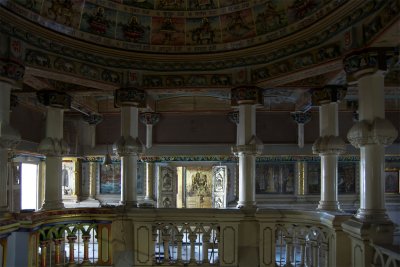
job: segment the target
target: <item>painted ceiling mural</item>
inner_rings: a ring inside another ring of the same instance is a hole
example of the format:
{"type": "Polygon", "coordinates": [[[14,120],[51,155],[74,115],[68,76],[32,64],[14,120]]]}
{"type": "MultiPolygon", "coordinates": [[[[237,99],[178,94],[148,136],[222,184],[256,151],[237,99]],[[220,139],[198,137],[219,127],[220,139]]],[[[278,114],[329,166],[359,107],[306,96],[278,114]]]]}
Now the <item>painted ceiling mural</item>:
{"type": "Polygon", "coordinates": [[[278,39],[306,28],[315,22],[331,13],[347,1],[335,0],[255,0],[251,1],[233,0],[131,0],[124,1],[81,0],[2,0],[9,8],[31,20],[54,30],[89,41],[115,47],[132,50],[153,52],[172,53],[215,52],[248,47],[278,39]]]}

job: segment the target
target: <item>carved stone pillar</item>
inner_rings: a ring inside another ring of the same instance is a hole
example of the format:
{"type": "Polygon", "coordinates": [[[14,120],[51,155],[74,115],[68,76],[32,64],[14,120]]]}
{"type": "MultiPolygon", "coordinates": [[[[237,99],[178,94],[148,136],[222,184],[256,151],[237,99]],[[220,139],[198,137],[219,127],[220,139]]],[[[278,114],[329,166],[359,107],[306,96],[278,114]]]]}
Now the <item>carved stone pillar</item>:
{"type": "Polygon", "coordinates": [[[254,86],[242,86],[231,89],[231,95],[232,99],[231,101],[233,106],[238,106],[239,111],[238,138],[236,146],[232,147],[232,152],[239,157],[239,199],[237,207],[240,208],[253,208],[256,206],[255,197],[255,156],[262,153],[263,145],[261,141],[256,136],[255,130],[256,128],[256,105],[261,104],[263,99],[261,89],[254,86]]]}
{"type": "Polygon", "coordinates": [[[301,148],[305,147],[304,146],[304,124],[308,123],[311,119],[311,113],[309,112],[295,111],[297,112],[291,112],[290,114],[292,118],[298,125],[298,146],[301,148]]]}
{"type": "Polygon", "coordinates": [[[338,116],[338,102],[344,98],[346,92],[346,88],[342,86],[332,85],[328,85],[324,87],[312,90],[312,99],[313,105],[319,106],[320,113],[319,117],[320,131],[320,136],[313,145],[313,154],[319,154],[321,158],[321,196],[318,209],[323,210],[336,211],[340,209],[337,190],[338,172],[338,155],[345,152],[345,142],[339,137],[338,116]]]}
{"type": "Polygon", "coordinates": [[[83,135],[82,145],[84,146],[88,146],[93,149],[96,145],[96,125],[103,121],[103,116],[99,114],[91,114],[89,115],[84,115],[82,116],[84,121],[87,122],[87,126],[82,133],[83,135]]]}
{"type": "Polygon", "coordinates": [[[345,66],[351,65],[354,69],[347,69],[348,75],[358,82],[359,96],[358,109],[359,119],[350,130],[347,136],[352,145],[360,149],[360,189],[360,208],[357,213],[356,217],[362,220],[377,220],[384,221],[389,220],[386,213],[384,194],[384,147],[393,143],[397,136],[397,130],[393,127],[392,123],[385,119],[384,100],[384,72],[387,68],[386,63],[390,57],[394,60],[398,60],[398,56],[394,56],[393,51],[382,49],[367,49],[351,55],[345,59],[345,66]],[[355,68],[353,62],[359,62],[358,68],[355,68]]]}
{"type": "Polygon", "coordinates": [[[398,64],[399,56],[395,53],[393,48],[383,48],[369,48],[349,54],[344,60],[345,71],[349,82],[355,82],[358,86],[358,94],[359,98],[358,107],[359,119],[349,131],[347,137],[351,144],[360,149],[360,206],[354,218],[344,223],[342,228],[352,236],[353,266],[365,266],[372,263],[372,254],[371,243],[386,244],[392,244],[394,227],[386,212],[384,190],[385,183],[384,179],[385,153],[384,147],[390,145],[396,138],[398,133],[390,121],[385,119],[384,98],[384,74],[390,67],[386,63],[391,61],[393,65],[398,64]]]}
{"type": "Polygon", "coordinates": [[[152,130],[154,125],[158,122],[160,118],[160,114],[159,113],[151,112],[145,112],[140,114],[140,121],[146,125],[146,148],[151,148],[152,146],[152,130]]]}
{"type": "Polygon", "coordinates": [[[115,93],[115,104],[121,108],[121,137],[117,140],[115,144],[117,151],[121,158],[121,204],[134,207],[137,207],[137,164],[138,156],[142,151],[142,145],[138,137],[138,111],[139,107],[143,106],[145,99],[145,91],[136,88],[130,87],[117,90],[115,93]]]}
{"type": "Polygon", "coordinates": [[[70,108],[71,104],[71,97],[65,93],[56,91],[52,91],[42,90],[37,93],[38,101],[47,107],[46,130],[46,137],[39,143],[38,151],[46,156],[45,195],[42,210],[60,209],[64,207],[62,200],[62,156],[68,152],[68,147],[63,138],[63,126],[64,110],[70,108]]]}
{"type": "Polygon", "coordinates": [[[11,90],[12,86],[21,81],[24,75],[25,69],[23,62],[25,53],[24,50],[23,43],[19,40],[0,33],[0,216],[9,210],[9,205],[7,197],[7,180],[9,176],[8,173],[8,151],[14,148],[20,142],[20,136],[18,132],[11,127],[9,119],[10,119],[10,106],[11,90]]]}

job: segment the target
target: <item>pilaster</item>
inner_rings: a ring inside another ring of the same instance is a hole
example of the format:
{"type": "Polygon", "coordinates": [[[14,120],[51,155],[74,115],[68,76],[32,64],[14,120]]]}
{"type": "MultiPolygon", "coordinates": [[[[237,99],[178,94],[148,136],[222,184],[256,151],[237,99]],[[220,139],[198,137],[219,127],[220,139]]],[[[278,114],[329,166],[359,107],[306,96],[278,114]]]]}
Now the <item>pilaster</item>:
{"type": "Polygon", "coordinates": [[[45,181],[45,195],[42,210],[47,210],[60,209],[64,208],[64,204],[62,202],[62,155],[65,155],[68,151],[68,146],[63,137],[63,128],[64,110],[70,109],[72,97],[65,93],[56,91],[42,90],[37,93],[37,95],[39,102],[47,107],[46,128],[46,135],[39,145],[38,151],[46,156],[45,181]]]}
{"type": "Polygon", "coordinates": [[[324,87],[311,90],[313,105],[319,106],[320,116],[319,114],[320,136],[313,144],[313,154],[319,154],[321,158],[321,196],[318,208],[319,210],[336,211],[340,210],[338,199],[337,185],[338,177],[338,155],[345,152],[345,142],[339,137],[338,116],[338,104],[345,96],[347,88],[336,85],[328,85],[324,87]]]}
{"type": "Polygon", "coordinates": [[[143,151],[142,145],[138,137],[138,115],[139,107],[143,106],[145,102],[145,91],[132,87],[116,90],[115,95],[115,104],[121,108],[121,137],[116,141],[115,145],[117,152],[121,158],[121,204],[133,207],[137,207],[137,162],[139,154],[143,151]]]}

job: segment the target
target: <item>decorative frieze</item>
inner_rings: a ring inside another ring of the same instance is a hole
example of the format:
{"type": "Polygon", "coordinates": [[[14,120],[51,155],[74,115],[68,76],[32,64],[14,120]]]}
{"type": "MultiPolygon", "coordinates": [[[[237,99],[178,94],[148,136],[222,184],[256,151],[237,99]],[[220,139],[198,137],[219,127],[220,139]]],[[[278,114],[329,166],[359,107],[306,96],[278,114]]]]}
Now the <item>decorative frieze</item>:
{"type": "Polygon", "coordinates": [[[115,91],[115,105],[118,107],[125,106],[129,106],[142,107],[145,105],[146,95],[145,91],[134,87],[128,87],[126,88],[122,88],[115,91]]]}
{"type": "Polygon", "coordinates": [[[55,108],[66,109],[70,109],[71,107],[72,97],[69,95],[63,92],[59,92],[54,90],[42,90],[37,92],[37,97],[40,103],[46,106],[55,108]]]}
{"type": "Polygon", "coordinates": [[[12,37],[0,33],[0,80],[2,79],[13,82],[22,80],[25,72],[25,67],[23,63],[23,59],[25,52],[24,45],[22,41],[12,37]]]}
{"type": "Polygon", "coordinates": [[[398,52],[392,47],[372,47],[359,50],[351,53],[346,56],[343,61],[344,69],[347,74],[350,81],[359,79],[362,76],[366,74],[373,73],[379,70],[382,71],[386,71],[393,61],[398,60],[398,52]]]}
{"type": "Polygon", "coordinates": [[[345,86],[339,85],[326,85],[326,86],[319,88],[315,88],[310,90],[312,101],[312,105],[317,106],[328,104],[332,102],[339,102],[343,100],[346,95],[347,89],[345,86]]]}

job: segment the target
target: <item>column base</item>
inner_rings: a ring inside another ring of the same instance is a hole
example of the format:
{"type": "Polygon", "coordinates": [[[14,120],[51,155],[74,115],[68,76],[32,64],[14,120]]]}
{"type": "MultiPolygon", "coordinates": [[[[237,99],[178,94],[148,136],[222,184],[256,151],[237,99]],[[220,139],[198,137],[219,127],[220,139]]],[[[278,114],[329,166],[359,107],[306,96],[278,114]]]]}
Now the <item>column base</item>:
{"type": "Polygon", "coordinates": [[[138,202],[136,201],[120,201],[120,205],[121,205],[131,208],[137,208],[138,206],[138,202]]]}
{"type": "Polygon", "coordinates": [[[365,222],[375,222],[373,223],[379,222],[386,223],[391,221],[387,213],[386,214],[386,209],[363,209],[359,208],[355,216],[358,220],[365,222]]]}
{"type": "Polygon", "coordinates": [[[317,210],[328,211],[341,211],[339,202],[337,201],[323,201],[321,200],[318,205],[317,210]]]}
{"type": "Polygon", "coordinates": [[[154,202],[146,201],[142,203],[140,203],[137,205],[141,208],[153,208],[155,207],[154,202]]]}
{"type": "Polygon", "coordinates": [[[45,201],[42,206],[40,210],[42,211],[47,210],[56,210],[63,209],[65,208],[63,203],[58,201],[45,201]]]}
{"type": "Polygon", "coordinates": [[[257,207],[256,202],[254,201],[238,201],[237,204],[237,208],[240,209],[256,209],[257,207]]]}

